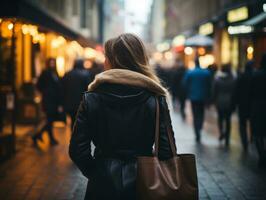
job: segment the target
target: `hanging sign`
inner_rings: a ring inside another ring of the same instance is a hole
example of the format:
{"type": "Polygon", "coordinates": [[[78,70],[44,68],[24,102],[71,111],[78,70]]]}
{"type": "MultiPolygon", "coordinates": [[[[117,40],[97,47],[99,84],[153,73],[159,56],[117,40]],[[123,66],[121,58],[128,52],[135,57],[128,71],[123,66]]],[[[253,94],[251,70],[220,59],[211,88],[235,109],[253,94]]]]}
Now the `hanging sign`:
{"type": "Polygon", "coordinates": [[[244,20],[248,18],[248,9],[245,5],[244,7],[242,7],[228,11],[227,16],[227,21],[230,23],[236,22],[244,20]]]}

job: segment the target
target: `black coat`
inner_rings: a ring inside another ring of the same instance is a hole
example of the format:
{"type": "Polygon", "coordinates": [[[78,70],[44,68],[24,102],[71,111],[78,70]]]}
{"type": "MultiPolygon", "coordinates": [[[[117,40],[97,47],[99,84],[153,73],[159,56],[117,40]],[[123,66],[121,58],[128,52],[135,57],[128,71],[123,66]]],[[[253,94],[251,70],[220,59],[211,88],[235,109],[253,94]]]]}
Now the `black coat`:
{"type": "Polygon", "coordinates": [[[234,78],[231,74],[227,73],[219,72],[216,76],[213,85],[213,98],[215,105],[216,106],[218,110],[227,111],[225,112],[230,112],[233,110],[234,104],[234,95],[236,84],[236,82],[234,78]]]}
{"type": "MultiPolygon", "coordinates": [[[[152,156],[154,140],[155,124],[155,115],[156,107],[154,94],[144,89],[131,86],[117,84],[105,83],[100,86],[95,92],[86,92],[80,105],[75,124],[73,133],[70,144],[69,153],[71,158],[83,173],[89,180],[87,190],[86,199],[98,199],[96,200],[109,199],[121,200],[128,199],[135,199],[136,157],[141,155],[152,156]],[[94,156],[91,156],[91,140],[96,147],[94,156]]],[[[159,158],[166,159],[172,156],[166,133],[166,120],[170,120],[169,112],[165,97],[159,97],[160,111],[160,137],[159,158]]]]}
{"type": "Polygon", "coordinates": [[[250,117],[250,90],[251,86],[252,72],[246,72],[244,73],[239,75],[239,76],[237,79],[236,86],[236,90],[234,96],[235,103],[238,109],[238,111],[241,117],[242,116],[248,118],[250,117]]]}
{"type": "Polygon", "coordinates": [[[37,82],[37,89],[41,92],[42,96],[42,101],[43,109],[46,114],[48,118],[52,119],[57,117],[58,111],[58,107],[63,104],[62,103],[62,91],[61,87],[60,80],[56,72],[50,69],[45,69],[41,74],[37,82]]]}
{"type": "Polygon", "coordinates": [[[252,133],[256,136],[266,136],[266,67],[262,69],[261,69],[254,73],[251,84],[251,91],[250,95],[251,101],[251,121],[252,133]]]}
{"type": "Polygon", "coordinates": [[[84,69],[74,68],[74,69],[67,73],[65,75],[62,80],[63,96],[63,100],[64,110],[68,112],[76,112],[78,109],[78,107],[82,98],[83,93],[87,90],[88,85],[92,80],[92,79],[89,72],[88,71],[84,69]]]}

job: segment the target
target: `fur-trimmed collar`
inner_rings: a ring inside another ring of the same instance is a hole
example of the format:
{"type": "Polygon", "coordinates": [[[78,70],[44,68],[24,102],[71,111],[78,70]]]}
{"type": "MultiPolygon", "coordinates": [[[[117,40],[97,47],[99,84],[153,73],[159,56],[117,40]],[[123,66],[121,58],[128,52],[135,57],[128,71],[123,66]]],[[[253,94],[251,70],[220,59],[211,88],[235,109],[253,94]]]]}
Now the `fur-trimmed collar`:
{"type": "Polygon", "coordinates": [[[140,73],[129,70],[123,69],[111,69],[101,73],[96,76],[94,81],[88,86],[88,90],[90,91],[94,91],[98,86],[104,83],[108,83],[119,84],[134,86],[143,88],[155,93],[155,94],[160,95],[167,96],[168,93],[166,89],[164,88],[159,84],[150,78],[140,73]]]}

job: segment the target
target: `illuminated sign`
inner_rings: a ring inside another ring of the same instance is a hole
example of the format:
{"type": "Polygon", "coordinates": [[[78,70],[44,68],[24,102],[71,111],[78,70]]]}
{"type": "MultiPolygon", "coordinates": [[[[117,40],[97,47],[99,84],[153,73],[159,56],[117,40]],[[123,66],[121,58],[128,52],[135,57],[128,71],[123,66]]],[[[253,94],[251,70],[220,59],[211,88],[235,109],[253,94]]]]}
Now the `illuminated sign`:
{"type": "Polygon", "coordinates": [[[206,23],[200,26],[199,29],[199,34],[204,35],[209,35],[213,33],[214,29],[214,28],[213,24],[209,22],[210,23],[206,23]]]}
{"type": "Polygon", "coordinates": [[[230,35],[237,34],[241,34],[248,33],[252,32],[254,28],[251,26],[239,25],[241,26],[229,26],[228,28],[228,32],[230,35]]]}
{"type": "Polygon", "coordinates": [[[228,11],[227,15],[227,19],[229,23],[231,23],[247,19],[248,17],[248,8],[246,7],[242,7],[232,10],[228,11]]]}

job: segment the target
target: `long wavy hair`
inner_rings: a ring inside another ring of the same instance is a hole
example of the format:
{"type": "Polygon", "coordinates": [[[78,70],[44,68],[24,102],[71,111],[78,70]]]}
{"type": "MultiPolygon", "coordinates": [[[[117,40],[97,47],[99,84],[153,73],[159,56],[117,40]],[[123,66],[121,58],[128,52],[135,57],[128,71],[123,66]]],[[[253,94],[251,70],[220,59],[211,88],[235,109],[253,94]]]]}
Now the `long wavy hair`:
{"type": "Polygon", "coordinates": [[[139,37],[133,34],[127,33],[123,34],[120,35],[120,36],[113,38],[105,42],[105,55],[109,62],[112,68],[125,69],[130,70],[141,73],[141,74],[145,75],[161,85],[160,81],[153,69],[149,64],[149,60],[148,57],[147,52],[143,43],[139,37]]]}

